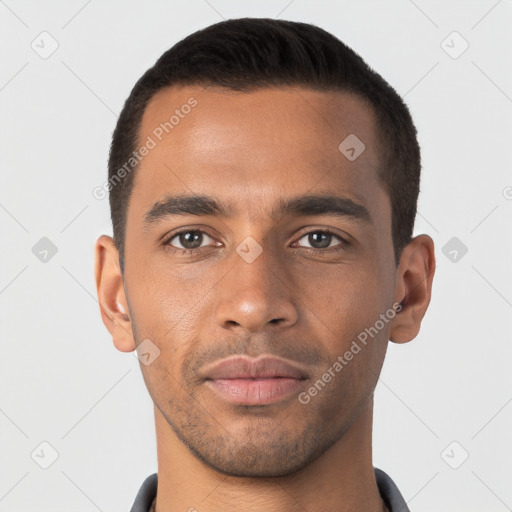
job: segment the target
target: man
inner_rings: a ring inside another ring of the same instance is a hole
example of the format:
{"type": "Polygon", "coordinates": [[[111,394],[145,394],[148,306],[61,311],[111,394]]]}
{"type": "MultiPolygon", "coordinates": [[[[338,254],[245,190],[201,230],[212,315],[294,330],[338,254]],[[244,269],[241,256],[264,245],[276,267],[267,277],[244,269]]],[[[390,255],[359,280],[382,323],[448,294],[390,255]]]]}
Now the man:
{"type": "Polygon", "coordinates": [[[118,351],[137,351],[145,383],[154,404],[159,471],[145,479],[131,512],[219,511],[408,511],[407,505],[390,476],[372,465],[372,429],[373,395],[389,340],[402,344],[415,338],[429,303],[435,264],[433,241],[427,235],[412,236],[420,178],[420,153],[409,111],[395,91],[346,45],[316,26],[279,20],[243,18],[224,21],[190,35],[170,49],[138,81],[125,104],[112,139],[108,186],[114,234],[97,239],[95,275],[102,318],[118,351]]]}

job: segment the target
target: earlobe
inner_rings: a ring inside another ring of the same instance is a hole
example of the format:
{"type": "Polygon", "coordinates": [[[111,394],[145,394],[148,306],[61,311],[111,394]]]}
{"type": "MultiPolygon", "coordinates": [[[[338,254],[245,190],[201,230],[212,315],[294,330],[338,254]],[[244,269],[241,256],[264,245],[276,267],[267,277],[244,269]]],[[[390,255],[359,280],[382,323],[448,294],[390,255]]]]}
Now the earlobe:
{"type": "Polygon", "coordinates": [[[95,247],[95,279],[101,316],[104,324],[112,336],[114,344],[118,350],[125,352],[133,351],[136,347],[133,335],[130,318],[126,312],[128,308],[124,288],[123,277],[120,271],[118,251],[111,237],[103,235],[97,239],[95,247]]]}
{"type": "Polygon", "coordinates": [[[397,274],[395,292],[395,301],[401,304],[402,308],[392,322],[390,330],[390,340],[396,343],[405,343],[415,338],[419,331],[421,323],[430,302],[433,278],[435,269],[434,241],[427,235],[418,235],[403,249],[397,274]]]}

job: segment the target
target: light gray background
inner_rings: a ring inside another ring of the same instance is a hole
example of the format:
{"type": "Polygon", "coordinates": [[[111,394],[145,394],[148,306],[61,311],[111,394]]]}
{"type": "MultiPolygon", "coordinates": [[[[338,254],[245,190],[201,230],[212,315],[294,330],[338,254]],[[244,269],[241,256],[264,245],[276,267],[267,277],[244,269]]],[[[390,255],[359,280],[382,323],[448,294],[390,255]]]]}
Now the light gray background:
{"type": "Polygon", "coordinates": [[[511,0],[453,1],[273,1],[243,2],[216,0],[121,2],[90,0],[33,2],[9,0],[0,2],[1,67],[0,72],[0,138],[2,259],[0,266],[0,511],[128,510],[144,478],[156,470],[156,449],[152,405],[134,355],[118,352],[100,318],[93,275],[94,242],[100,234],[112,234],[107,199],[95,200],[91,190],[105,181],[108,150],[116,118],[135,81],[170,46],[193,31],[226,18],[249,16],[278,18],[315,23],[348,43],[405,97],[418,128],[423,160],[422,190],[415,233],[427,233],[434,238],[438,263],[431,305],[416,341],[403,345],[390,345],[376,395],[374,434],[374,465],[390,473],[413,511],[504,511],[512,508],[512,380],[511,371],[512,247],[510,243],[512,180],[510,150],[512,139],[511,0]],[[44,264],[31,250],[43,236],[54,242],[59,251],[44,264]],[[454,262],[441,249],[455,236],[469,251],[454,262]],[[50,57],[42,59],[30,44],[51,48],[51,40],[39,34],[46,30],[60,45],[50,57]],[[43,441],[54,447],[59,457],[47,470],[37,465],[52,456],[43,441]],[[470,47],[455,59],[465,42],[452,32],[457,31],[470,47]]]}

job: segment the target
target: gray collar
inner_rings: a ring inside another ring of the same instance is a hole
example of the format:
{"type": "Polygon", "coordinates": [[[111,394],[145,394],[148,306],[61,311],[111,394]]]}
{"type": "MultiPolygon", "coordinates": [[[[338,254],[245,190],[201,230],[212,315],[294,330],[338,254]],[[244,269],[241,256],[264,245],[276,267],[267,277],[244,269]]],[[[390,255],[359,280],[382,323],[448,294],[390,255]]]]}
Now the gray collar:
{"type": "MultiPolygon", "coordinates": [[[[410,512],[408,507],[398,488],[392,479],[383,471],[377,468],[374,468],[375,475],[379,491],[390,512],[410,512]]],[[[157,486],[158,476],[156,472],[145,479],[136,497],[130,512],[149,512],[157,491],[157,486]]]]}

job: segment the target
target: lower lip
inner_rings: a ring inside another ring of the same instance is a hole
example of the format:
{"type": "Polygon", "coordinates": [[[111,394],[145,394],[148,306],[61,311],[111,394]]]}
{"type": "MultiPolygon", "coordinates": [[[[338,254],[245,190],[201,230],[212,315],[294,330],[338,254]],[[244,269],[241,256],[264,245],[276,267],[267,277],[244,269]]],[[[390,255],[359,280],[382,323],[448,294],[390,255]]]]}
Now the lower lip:
{"type": "Polygon", "coordinates": [[[304,380],[282,377],[284,378],[248,379],[220,379],[207,381],[212,389],[218,393],[223,398],[234,404],[247,405],[265,405],[275,403],[283,400],[298,392],[304,380]]]}

